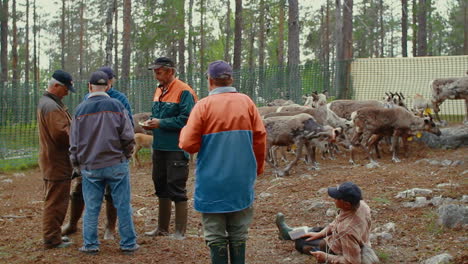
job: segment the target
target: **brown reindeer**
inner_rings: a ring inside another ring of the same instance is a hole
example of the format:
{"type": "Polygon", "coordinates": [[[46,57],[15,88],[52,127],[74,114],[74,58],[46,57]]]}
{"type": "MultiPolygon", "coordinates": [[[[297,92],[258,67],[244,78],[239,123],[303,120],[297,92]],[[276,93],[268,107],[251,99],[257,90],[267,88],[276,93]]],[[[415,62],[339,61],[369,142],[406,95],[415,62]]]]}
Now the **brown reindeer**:
{"type": "Polygon", "coordinates": [[[418,117],[409,111],[401,107],[389,108],[367,107],[358,110],[352,114],[352,119],[354,123],[355,130],[352,141],[355,146],[360,145],[364,148],[367,153],[370,160],[369,166],[378,166],[370,150],[374,148],[379,141],[384,136],[392,136],[392,149],[393,153],[392,158],[392,162],[401,162],[397,156],[398,148],[398,138],[401,137],[404,145],[405,155],[409,154],[407,143],[409,137],[416,135],[422,131],[433,133],[439,136],[441,133],[438,127],[436,126],[431,117],[418,117]]]}

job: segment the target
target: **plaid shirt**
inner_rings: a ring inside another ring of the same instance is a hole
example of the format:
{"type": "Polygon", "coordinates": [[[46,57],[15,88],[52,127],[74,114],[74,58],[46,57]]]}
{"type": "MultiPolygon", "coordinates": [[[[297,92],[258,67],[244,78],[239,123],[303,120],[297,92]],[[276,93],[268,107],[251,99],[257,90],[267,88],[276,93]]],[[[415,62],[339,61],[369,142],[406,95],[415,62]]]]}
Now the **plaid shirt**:
{"type": "Polygon", "coordinates": [[[327,254],[327,263],[336,264],[361,264],[361,247],[365,244],[370,245],[369,237],[371,225],[371,215],[369,206],[362,200],[359,207],[356,211],[343,211],[337,216],[333,222],[328,225],[325,229],[320,232],[323,234],[329,234],[325,238],[328,247],[337,255],[327,254]]]}

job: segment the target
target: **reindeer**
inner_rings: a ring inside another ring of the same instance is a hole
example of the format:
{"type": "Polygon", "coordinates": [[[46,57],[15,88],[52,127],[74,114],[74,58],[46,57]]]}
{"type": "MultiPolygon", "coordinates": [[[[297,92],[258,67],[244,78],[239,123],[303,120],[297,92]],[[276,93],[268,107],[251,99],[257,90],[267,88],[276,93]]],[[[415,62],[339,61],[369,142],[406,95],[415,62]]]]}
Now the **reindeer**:
{"type": "Polygon", "coordinates": [[[439,116],[440,109],[440,105],[447,99],[465,99],[465,113],[464,124],[468,124],[468,76],[465,77],[457,78],[443,78],[435,79],[431,81],[430,85],[432,92],[432,103],[435,115],[438,122],[443,123],[439,116]]]}
{"type": "MultiPolygon", "coordinates": [[[[366,107],[358,110],[352,113],[352,120],[354,123],[355,129],[352,142],[355,146],[361,145],[367,153],[370,160],[369,167],[373,167],[378,166],[370,151],[379,141],[384,136],[392,136],[392,149],[393,153],[392,162],[401,162],[397,156],[398,148],[398,137],[402,137],[406,156],[408,154],[407,145],[408,138],[418,134],[422,131],[426,131],[440,136],[441,132],[430,117],[421,118],[416,116],[409,111],[401,107],[389,108],[366,107]]],[[[354,163],[353,154],[350,160],[354,163]]]]}
{"type": "Polygon", "coordinates": [[[141,163],[138,157],[138,152],[143,148],[152,148],[153,139],[153,135],[148,135],[141,133],[135,133],[134,137],[135,141],[134,152],[133,150],[132,158],[135,166],[135,161],[137,165],[139,168],[141,164],[141,163]]]}

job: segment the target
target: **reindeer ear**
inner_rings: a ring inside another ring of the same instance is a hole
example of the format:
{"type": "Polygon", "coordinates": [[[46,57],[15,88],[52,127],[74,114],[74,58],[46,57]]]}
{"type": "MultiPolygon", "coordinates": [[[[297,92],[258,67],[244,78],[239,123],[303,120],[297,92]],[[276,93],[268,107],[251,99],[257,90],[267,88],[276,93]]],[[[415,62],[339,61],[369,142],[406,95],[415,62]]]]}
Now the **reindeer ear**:
{"type": "Polygon", "coordinates": [[[385,95],[390,96],[386,91],[385,94],[385,95]]]}
{"type": "Polygon", "coordinates": [[[316,91],[314,91],[313,94],[318,95],[318,92],[316,91]]]}

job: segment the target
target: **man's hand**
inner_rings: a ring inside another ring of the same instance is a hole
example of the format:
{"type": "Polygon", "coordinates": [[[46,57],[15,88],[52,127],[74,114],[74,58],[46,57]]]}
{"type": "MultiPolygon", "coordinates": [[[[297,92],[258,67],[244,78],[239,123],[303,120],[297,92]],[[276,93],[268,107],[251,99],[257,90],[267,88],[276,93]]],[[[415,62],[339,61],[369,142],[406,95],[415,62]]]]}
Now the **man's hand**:
{"type": "Polygon", "coordinates": [[[306,241],[309,241],[318,239],[322,237],[320,234],[321,233],[315,232],[309,232],[300,237],[303,238],[307,238],[306,241]]]}
{"type": "Polygon", "coordinates": [[[324,263],[326,260],[326,253],[321,251],[314,251],[316,252],[310,251],[310,254],[315,257],[318,262],[320,263],[324,263]]]}
{"type": "Polygon", "coordinates": [[[159,128],[160,124],[160,120],[155,118],[148,120],[144,122],[144,125],[142,125],[142,128],[146,130],[149,130],[159,128]]]}
{"type": "Polygon", "coordinates": [[[81,171],[79,167],[73,167],[72,175],[71,179],[78,178],[76,177],[81,177],[81,171]]]}

